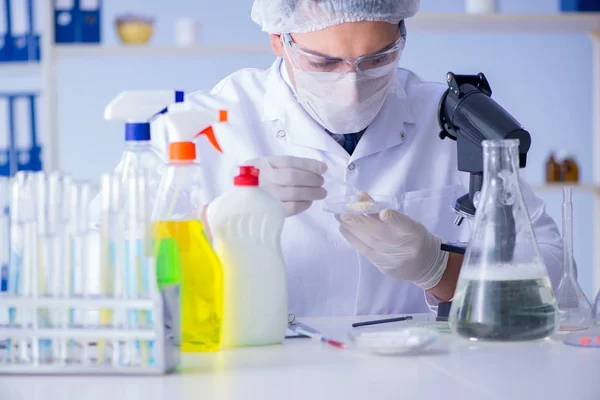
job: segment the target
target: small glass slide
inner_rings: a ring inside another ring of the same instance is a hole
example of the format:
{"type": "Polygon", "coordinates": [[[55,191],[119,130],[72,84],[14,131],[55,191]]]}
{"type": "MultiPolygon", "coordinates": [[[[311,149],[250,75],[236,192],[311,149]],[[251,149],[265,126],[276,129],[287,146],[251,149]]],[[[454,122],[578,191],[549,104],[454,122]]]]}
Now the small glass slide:
{"type": "Polygon", "coordinates": [[[397,330],[374,330],[354,331],[349,334],[350,338],[358,349],[368,351],[375,354],[388,356],[399,355],[407,355],[416,353],[434,343],[440,335],[438,331],[419,327],[410,327],[397,330]]]}
{"type": "Polygon", "coordinates": [[[385,209],[390,209],[399,212],[401,204],[396,197],[383,195],[374,195],[370,194],[371,200],[364,200],[358,195],[351,195],[326,198],[323,210],[330,213],[337,214],[378,214],[385,209]]]}

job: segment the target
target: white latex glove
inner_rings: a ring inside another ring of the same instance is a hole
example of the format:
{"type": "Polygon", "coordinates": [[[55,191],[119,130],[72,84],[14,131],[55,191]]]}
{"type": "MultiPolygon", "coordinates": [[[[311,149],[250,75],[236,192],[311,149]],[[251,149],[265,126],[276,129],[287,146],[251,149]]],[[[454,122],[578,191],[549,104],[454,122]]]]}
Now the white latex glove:
{"type": "MultiPolygon", "coordinates": [[[[336,217],[340,223],[340,232],[353,247],[379,269],[384,274],[394,279],[411,281],[427,291],[439,283],[446,269],[448,258],[448,253],[441,250],[442,239],[432,234],[420,223],[403,214],[390,210],[384,210],[378,215],[342,215],[336,217]]],[[[364,195],[365,200],[369,199],[368,195],[364,195]]]]}
{"type": "Polygon", "coordinates": [[[327,169],[327,165],[317,160],[287,156],[273,156],[260,158],[248,161],[247,165],[252,165],[260,170],[259,181],[262,188],[282,202],[288,217],[299,214],[305,211],[311,206],[313,201],[324,200],[328,192],[323,188],[324,180],[323,175],[327,169]]]}

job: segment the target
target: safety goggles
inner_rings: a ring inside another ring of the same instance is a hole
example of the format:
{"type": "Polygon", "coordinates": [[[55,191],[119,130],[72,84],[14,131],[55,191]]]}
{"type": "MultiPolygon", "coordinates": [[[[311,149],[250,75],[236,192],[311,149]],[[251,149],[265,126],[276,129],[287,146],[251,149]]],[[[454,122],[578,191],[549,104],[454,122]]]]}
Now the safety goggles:
{"type": "Polygon", "coordinates": [[[284,44],[288,50],[287,54],[295,68],[306,71],[317,72],[325,72],[340,73],[340,78],[353,71],[364,74],[369,75],[369,71],[397,62],[406,42],[406,37],[402,33],[397,40],[385,49],[371,55],[367,55],[356,58],[338,58],[322,55],[310,50],[302,48],[296,44],[290,34],[283,34],[282,37],[284,44]]]}

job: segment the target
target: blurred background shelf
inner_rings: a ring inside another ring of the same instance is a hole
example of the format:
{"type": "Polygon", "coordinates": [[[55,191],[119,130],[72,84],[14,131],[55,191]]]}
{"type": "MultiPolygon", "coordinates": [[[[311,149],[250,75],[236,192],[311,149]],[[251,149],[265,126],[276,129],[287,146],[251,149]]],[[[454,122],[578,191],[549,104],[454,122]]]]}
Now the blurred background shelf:
{"type": "Polygon", "coordinates": [[[0,74],[4,77],[12,75],[20,74],[35,73],[39,73],[42,68],[42,64],[38,62],[5,62],[0,64],[0,74]]]}
{"type": "Polygon", "coordinates": [[[559,183],[551,184],[533,185],[532,188],[535,192],[559,192],[566,188],[570,188],[574,191],[587,192],[600,196],[600,186],[591,184],[577,184],[559,183]]]}
{"type": "Polygon", "coordinates": [[[460,32],[492,32],[521,33],[525,32],[538,33],[590,32],[595,31],[600,31],[600,13],[583,13],[571,14],[565,13],[541,15],[537,14],[482,14],[478,15],[462,14],[449,14],[445,13],[435,14],[422,13],[411,19],[407,20],[407,27],[412,30],[437,32],[444,31],[455,33],[460,32]]]}
{"type": "Polygon", "coordinates": [[[153,57],[220,55],[229,55],[255,53],[263,53],[271,51],[270,45],[202,45],[191,47],[148,45],[130,46],[123,45],[107,46],[101,45],[61,44],[54,46],[54,51],[58,59],[64,58],[85,57],[109,57],[132,56],[138,57],[142,56],[153,57]]]}

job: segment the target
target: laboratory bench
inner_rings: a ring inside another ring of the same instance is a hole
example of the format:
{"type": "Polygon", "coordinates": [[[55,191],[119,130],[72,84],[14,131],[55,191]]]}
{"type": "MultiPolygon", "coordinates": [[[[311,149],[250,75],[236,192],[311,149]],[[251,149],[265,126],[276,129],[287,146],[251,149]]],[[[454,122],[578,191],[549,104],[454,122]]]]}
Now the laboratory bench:
{"type": "MultiPolygon", "coordinates": [[[[310,339],[287,339],[283,345],[229,350],[207,354],[184,354],[179,371],[169,375],[124,377],[120,376],[86,377],[52,376],[0,376],[0,400],[101,400],[116,399],[139,400],[297,399],[301,400],[326,399],[362,400],[405,399],[409,400],[489,399],[600,400],[600,349],[572,347],[562,343],[560,333],[551,339],[532,342],[507,344],[471,342],[443,333],[434,344],[415,356],[379,356],[350,349],[336,349],[310,339]]],[[[363,317],[299,320],[331,338],[347,342],[352,323],[373,318],[363,317]]],[[[414,317],[416,321],[435,321],[435,316],[421,315],[414,317]]],[[[391,326],[402,327],[403,321],[391,326]]]]}

